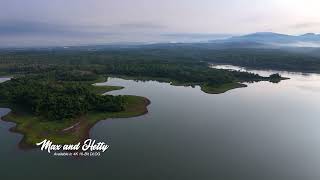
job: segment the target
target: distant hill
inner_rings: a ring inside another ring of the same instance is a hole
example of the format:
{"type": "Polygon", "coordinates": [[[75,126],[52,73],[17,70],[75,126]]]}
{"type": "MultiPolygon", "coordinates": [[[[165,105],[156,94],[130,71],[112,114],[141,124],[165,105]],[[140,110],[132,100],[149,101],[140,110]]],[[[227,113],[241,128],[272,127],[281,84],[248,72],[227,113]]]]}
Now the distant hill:
{"type": "Polygon", "coordinates": [[[255,33],[242,36],[236,36],[223,40],[216,41],[212,41],[210,42],[227,43],[235,43],[246,42],[246,43],[250,42],[266,44],[270,45],[274,45],[295,46],[303,46],[316,47],[320,47],[320,34],[309,33],[297,36],[291,35],[282,34],[270,32],[257,32],[259,33],[255,33]]]}
{"type": "Polygon", "coordinates": [[[250,34],[241,36],[235,36],[223,39],[198,42],[181,43],[171,43],[167,42],[161,43],[144,43],[134,42],[114,43],[95,45],[71,46],[43,47],[12,48],[0,48],[0,52],[13,51],[27,51],[31,50],[38,51],[45,51],[49,50],[54,51],[92,51],[90,52],[107,50],[128,49],[164,49],[177,50],[181,49],[188,50],[214,50],[237,49],[280,49],[292,52],[308,54],[314,56],[320,57],[320,34],[309,33],[297,36],[277,33],[269,32],[258,32],[250,34]]]}

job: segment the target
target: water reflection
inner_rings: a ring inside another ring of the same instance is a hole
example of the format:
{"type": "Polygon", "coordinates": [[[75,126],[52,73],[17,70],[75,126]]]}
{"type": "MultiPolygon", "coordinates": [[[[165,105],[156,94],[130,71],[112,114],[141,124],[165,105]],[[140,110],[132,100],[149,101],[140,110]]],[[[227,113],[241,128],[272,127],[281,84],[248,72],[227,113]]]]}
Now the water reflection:
{"type": "Polygon", "coordinates": [[[11,79],[10,77],[0,77],[0,83],[2,83],[11,79]]]}
{"type": "MultiPolygon", "coordinates": [[[[275,84],[268,82],[261,82],[249,84],[247,88],[236,89],[220,95],[213,95],[202,92],[199,87],[179,87],[153,81],[142,82],[109,77],[108,82],[101,84],[124,86],[122,90],[110,92],[115,95],[124,94],[144,96],[150,99],[149,113],[143,116],[125,119],[114,119],[102,121],[95,126],[91,132],[91,137],[99,141],[107,142],[110,146],[110,150],[98,158],[77,160],[73,159],[55,158],[39,151],[25,152],[13,150],[13,144],[19,142],[14,133],[8,133],[7,129],[0,128],[0,160],[8,165],[2,168],[4,173],[0,174],[0,179],[5,179],[10,172],[10,179],[18,179],[22,177],[16,170],[20,168],[24,178],[33,178],[28,172],[37,170],[37,177],[46,176],[49,180],[64,177],[83,179],[92,179],[92,175],[112,179],[218,179],[237,180],[241,179],[252,180],[320,180],[320,123],[319,119],[320,109],[320,94],[317,90],[320,86],[320,76],[315,74],[305,75],[280,72],[281,75],[292,79],[275,84]],[[47,176],[54,167],[55,171],[53,175],[47,176]]],[[[278,71],[254,71],[260,74],[271,74],[278,71]]]]}
{"type": "Polygon", "coordinates": [[[237,66],[231,65],[224,65],[218,64],[220,65],[214,64],[210,64],[209,67],[217,69],[221,69],[232,70],[244,72],[249,72],[257,74],[264,76],[268,76],[272,74],[278,73],[283,75],[294,76],[307,76],[307,77],[315,75],[316,76],[318,75],[314,73],[292,72],[288,71],[265,70],[257,70],[244,67],[237,66]]]}

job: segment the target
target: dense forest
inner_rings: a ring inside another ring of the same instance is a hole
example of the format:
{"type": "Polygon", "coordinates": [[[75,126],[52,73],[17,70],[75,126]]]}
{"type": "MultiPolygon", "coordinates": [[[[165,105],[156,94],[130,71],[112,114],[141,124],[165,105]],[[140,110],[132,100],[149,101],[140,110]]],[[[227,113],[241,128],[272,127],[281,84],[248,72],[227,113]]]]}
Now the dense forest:
{"type": "Polygon", "coordinates": [[[0,72],[10,74],[35,74],[40,73],[55,72],[58,80],[90,81],[96,79],[98,75],[122,75],[140,77],[144,77],[165,78],[182,83],[198,83],[220,84],[237,81],[251,81],[268,80],[256,74],[249,73],[214,69],[208,67],[208,61],[204,61],[208,58],[202,59],[200,55],[193,55],[188,51],[184,53],[179,51],[176,52],[172,50],[168,52],[154,49],[111,49],[100,51],[33,51],[11,52],[4,52],[0,53],[0,72]]]}
{"type": "Polygon", "coordinates": [[[6,51],[0,52],[0,73],[4,75],[10,75],[15,77],[10,81],[0,84],[0,95],[1,103],[22,106],[27,110],[35,115],[44,117],[49,120],[58,120],[71,119],[87,112],[92,111],[115,112],[125,110],[125,103],[123,97],[119,96],[104,96],[96,94],[92,89],[91,84],[100,78],[106,76],[124,76],[136,79],[161,79],[165,81],[180,85],[198,85],[209,93],[221,93],[233,88],[242,87],[239,83],[244,82],[265,81],[278,82],[283,79],[280,75],[276,74],[267,77],[263,77],[256,74],[244,72],[214,69],[208,66],[208,59],[214,60],[214,58],[204,57],[208,54],[202,52],[198,53],[190,51],[184,52],[171,50],[163,52],[161,49],[112,49],[100,51],[65,51],[61,50],[29,51],[6,51]]]}
{"type": "Polygon", "coordinates": [[[0,83],[0,98],[2,103],[6,103],[10,106],[17,106],[25,111],[31,112],[35,115],[44,117],[49,120],[62,120],[71,119],[83,114],[85,114],[90,111],[116,112],[124,110],[125,106],[123,97],[121,96],[99,95],[94,93],[89,85],[77,83],[69,83],[52,81],[38,76],[29,76],[25,77],[15,78],[4,83],[0,83]]]}
{"type": "Polygon", "coordinates": [[[13,51],[0,51],[0,72],[17,73],[23,71],[35,72],[40,71],[50,70],[54,68],[58,65],[62,66],[66,69],[76,66],[79,67],[90,66],[100,72],[105,70],[100,65],[111,66],[118,64],[151,64],[155,63],[160,64],[166,64],[171,63],[189,65],[205,65],[208,63],[228,64],[260,69],[267,69],[303,72],[320,72],[320,56],[315,54],[315,50],[300,50],[293,51],[281,49],[245,48],[221,48],[213,47],[209,44],[198,45],[179,44],[175,45],[161,45],[145,46],[126,48],[103,48],[95,50],[91,48],[85,48],[66,50],[35,50],[13,51]]]}

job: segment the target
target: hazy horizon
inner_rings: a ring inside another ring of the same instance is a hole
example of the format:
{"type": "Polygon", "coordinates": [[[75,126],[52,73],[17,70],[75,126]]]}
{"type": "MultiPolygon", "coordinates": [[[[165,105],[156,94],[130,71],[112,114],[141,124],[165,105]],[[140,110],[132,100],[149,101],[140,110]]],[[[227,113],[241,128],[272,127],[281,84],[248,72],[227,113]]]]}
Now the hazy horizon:
{"type": "Polygon", "coordinates": [[[42,46],[100,44],[131,42],[144,42],[148,43],[157,42],[198,42],[257,32],[274,32],[295,35],[309,33],[319,33],[320,23],[320,15],[317,7],[320,7],[320,2],[316,0],[258,0],[254,2],[247,0],[227,0],[222,2],[215,0],[201,0],[197,1],[185,0],[164,0],[160,2],[155,0],[138,0],[134,1],[124,0],[115,1],[107,0],[70,0],[66,1],[60,0],[32,0],[26,1],[10,0],[2,0],[0,4],[0,47],[21,46],[42,46]]]}

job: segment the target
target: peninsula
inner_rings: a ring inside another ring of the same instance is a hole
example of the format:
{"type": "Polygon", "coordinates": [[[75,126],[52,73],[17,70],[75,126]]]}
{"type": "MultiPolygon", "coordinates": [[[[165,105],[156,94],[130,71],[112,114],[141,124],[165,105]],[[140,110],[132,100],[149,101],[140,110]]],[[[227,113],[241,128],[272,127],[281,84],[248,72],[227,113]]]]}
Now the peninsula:
{"type": "Polygon", "coordinates": [[[12,111],[1,119],[16,123],[16,126],[11,129],[11,131],[23,134],[23,138],[20,144],[20,148],[28,148],[33,147],[44,139],[48,139],[57,144],[70,144],[79,142],[88,138],[90,129],[99,121],[111,118],[126,118],[143,115],[148,112],[147,107],[151,102],[146,98],[137,96],[122,96],[100,95],[103,93],[114,90],[122,89],[124,87],[110,86],[95,86],[88,83],[81,82],[65,82],[50,80],[37,76],[29,76],[25,77],[15,78],[11,80],[0,84],[1,107],[9,107],[12,111]]]}

